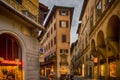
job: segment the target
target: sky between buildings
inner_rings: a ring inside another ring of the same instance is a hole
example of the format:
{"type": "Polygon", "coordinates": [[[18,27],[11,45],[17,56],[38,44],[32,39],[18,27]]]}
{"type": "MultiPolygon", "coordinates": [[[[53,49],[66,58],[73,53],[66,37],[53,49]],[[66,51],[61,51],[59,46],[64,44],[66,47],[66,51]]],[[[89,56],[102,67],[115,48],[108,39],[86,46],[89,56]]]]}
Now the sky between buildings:
{"type": "Polygon", "coordinates": [[[70,35],[71,35],[70,38],[71,36],[70,40],[70,44],[71,43],[75,42],[78,37],[78,35],[76,33],[78,26],[79,21],[79,17],[80,15],[83,2],[83,0],[39,0],[40,2],[41,3],[47,6],[48,6],[49,10],[50,8],[51,10],[54,5],[63,6],[67,6],[74,7],[74,10],[72,23],[70,35]]]}

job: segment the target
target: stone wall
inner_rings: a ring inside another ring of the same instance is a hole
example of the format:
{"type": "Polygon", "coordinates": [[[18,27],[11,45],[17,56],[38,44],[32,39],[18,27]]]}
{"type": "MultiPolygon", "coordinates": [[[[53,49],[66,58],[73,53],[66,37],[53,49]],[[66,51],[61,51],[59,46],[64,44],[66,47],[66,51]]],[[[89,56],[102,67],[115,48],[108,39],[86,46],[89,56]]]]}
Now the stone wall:
{"type": "Polygon", "coordinates": [[[23,80],[39,80],[39,56],[38,57],[39,46],[38,46],[39,44],[37,38],[36,38],[30,35],[32,34],[30,30],[32,30],[23,23],[18,20],[20,19],[11,18],[13,17],[8,14],[9,13],[1,12],[0,13],[0,34],[6,33],[11,35],[16,38],[19,42],[21,46],[22,50],[22,59],[24,63],[23,68],[23,73],[24,71],[23,76],[24,76],[23,80]],[[25,29],[22,28],[24,27],[25,29]]]}

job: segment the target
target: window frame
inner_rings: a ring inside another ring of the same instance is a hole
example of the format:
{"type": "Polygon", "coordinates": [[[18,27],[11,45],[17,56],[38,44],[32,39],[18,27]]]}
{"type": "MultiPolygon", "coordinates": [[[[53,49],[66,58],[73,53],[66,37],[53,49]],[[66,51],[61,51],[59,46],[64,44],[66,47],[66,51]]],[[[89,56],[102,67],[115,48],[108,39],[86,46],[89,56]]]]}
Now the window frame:
{"type": "Polygon", "coordinates": [[[54,32],[56,29],[56,23],[54,23],[54,32]]]}
{"type": "Polygon", "coordinates": [[[63,16],[68,16],[68,10],[59,10],[60,15],[63,16]]]}
{"type": "Polygon", "coordinates": [[[5,34],[1,34],[0,37],[0,44],[2,42],[0,49],[1,47],[0,51],[1,49],[0,53],[4,53],[2,54],[0,54],[0,57],[2,57],[7,60],[12,60],[19,59],[21,62],[22,58],[22,50],[18,40],[16,38],[9,34],[3,33],[5,34]]]}
{"type": "Polygon", "coordinates": [[[54,45],[57,43],[56,39],[56,35],[54,38],[54,45]]]}
{"type": "Polygon", "coordinates": [[[64,34],[62,34],[62,41],[64,44],[67,40],[67,36],[64,34]]]}
{"type": "Polygon", "coordinates": [[[93,13],[90,18],[90,25],[92,31],[93,28],[93,13]]]}
{"type": "Polygon", "coordinates": [[[96,6],[96,17],[100,17],[102,13],[102,0],[99,0],[96,6]]]}
{"type": "Polygon", "coordinates": [[[69,27],[68,26],[68,21],[64,20],[60,20],[60,27],[65,28],[69,27]]]}
{"type": "Polygon", "coordinates": [[[53,32],[53,28],[51,28],[51,36],[53,32]]]}
{"type": "Polygon", "coordinates": [[[68,49],[60,49],[60,53],[63,54],[64,54],[68,53],[68,49]]]}
{"type": "Polygon", "coordinates": [[[22,5],[22,0],[15,0],[16,2],[22,5]]]}

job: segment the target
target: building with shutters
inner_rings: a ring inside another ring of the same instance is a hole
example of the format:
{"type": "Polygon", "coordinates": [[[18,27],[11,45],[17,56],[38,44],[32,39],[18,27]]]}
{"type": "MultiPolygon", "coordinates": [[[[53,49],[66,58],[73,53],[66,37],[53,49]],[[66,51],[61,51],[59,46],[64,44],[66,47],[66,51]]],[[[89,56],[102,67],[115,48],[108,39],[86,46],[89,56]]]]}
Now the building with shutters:
{"type": "Polygon", "coordinates": [[[44,47],[44,60],[45,60],[44,62],[40,64],[41,68],[41,75],[45,76],[49,76],[51,72],[52,73],[56,74],[55,75],[55,77],[60,78],[62,76],[63,76],[68,73],[69,75],[70,71],[69,67],[70,63],[70,34],[71,24],[73,13],[73,9],[74,9],[73,7],[57,6],[55,5],[52,9],[48,16],[47,17],[47,18],[44,24],[46,31],[47,32],[42,32],[39,38],[40,42],[40,45],[43,49],[44,47]]]}

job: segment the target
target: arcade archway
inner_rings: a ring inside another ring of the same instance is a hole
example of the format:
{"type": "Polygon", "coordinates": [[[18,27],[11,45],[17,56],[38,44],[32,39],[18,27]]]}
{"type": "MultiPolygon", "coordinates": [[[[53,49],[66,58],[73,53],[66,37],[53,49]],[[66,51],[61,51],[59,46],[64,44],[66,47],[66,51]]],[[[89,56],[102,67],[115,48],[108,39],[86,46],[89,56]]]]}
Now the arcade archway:
{"type": "Polygon", "coordinates": [[[100,79],[104,78],[106,70],[105,72],[105,70],[106,56],[106,47],[105,42],[104,35],[103,31],[99,31],[97,35],[97,47],[98,57],[98,61],[99,65],[98,63],[99,67],[99,76],[102,78],[100,79]]]}
{"type": "Polygon", "coordinates": [[[109,74],[110,78],[117,78],[118,76],[116,75],[120,75],[119,72],[120,71],[119,66],[119,54],[120,56],[119,51],[119,33],[120,35],[119,31],[120,33],[119,27],[120,29],[120,20],[118,16],[117,15],[113,15],[113,17],[112,15],[108,22],[108,24],[106,29],[107,39],[106,37],[107,47],[108,45],[107,50],[109,67],[109,74]]]}
{"type": "Polygon", "coordinates": [[[94,39],[92,39],[91,44],[91,54],[95,57],[97,57],[97,51],[96,53],[95,43],[94,39]]]}

